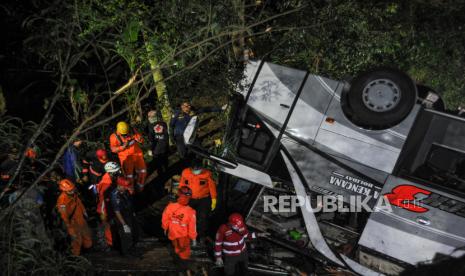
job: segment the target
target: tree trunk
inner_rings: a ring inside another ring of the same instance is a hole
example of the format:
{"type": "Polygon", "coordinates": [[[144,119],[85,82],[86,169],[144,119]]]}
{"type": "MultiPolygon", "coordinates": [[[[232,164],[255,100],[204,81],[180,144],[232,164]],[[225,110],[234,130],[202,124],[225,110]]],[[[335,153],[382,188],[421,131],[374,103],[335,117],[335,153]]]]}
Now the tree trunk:
{"type": "Polygon", "coordinates": [[[156,91],[157,95],[157,108],[161,114],[162,118],[165,122],[169,124],[170,118],[171,120],[172,111],[167,91],[162,72],[160,69],[160,65],[157,58],[153,55],[154,49],[153,45],[147,41],[146,35],[144,32],[145,47],[149,57],[149,61],[150,67],[152,71],[152,77],[155,84],[156,91]]]}

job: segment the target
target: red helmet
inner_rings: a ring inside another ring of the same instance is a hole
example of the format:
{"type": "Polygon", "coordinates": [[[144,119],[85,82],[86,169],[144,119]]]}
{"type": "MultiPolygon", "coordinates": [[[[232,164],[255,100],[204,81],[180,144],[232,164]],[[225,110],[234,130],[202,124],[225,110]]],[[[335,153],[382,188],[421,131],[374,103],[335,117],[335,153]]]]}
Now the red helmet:
{"type": "Polygon", "coordinates": [[[96,156],[99,160],[106,161],[108,160],[107,153],[105,149],[97,149],[95,155],[96,153],[96,156]]]}
{"type": "Polygon", "coordinates": [[[185,186],[183,186],[178,189],[178,196],[186,196],[191,197],[192,195],[192,191],[189,187],[185,186]]]}
{"type": "Polygon", "coordinates": [[[244,221],[242,215],[238,213],[234,213],[230,215],[228,219],[228,223],[233,227],[240,229],[241,228],[245,226],[244,221]]]}
{"type": "Polygon", "coordinates": [[[117,179],[117,185],[122,187],[127,188],[129,189],[131,186],[131,184],[129,180],[125,177],[119,176],[117,179]]]}
{"type": "Polygon", "coordinates": [[[31,147],[27,149],[25,153],[25,156],[30,159],[36,159],[37,157],[37,151],[33,148],[31,147]]]}
{"type": "Polygon", "coordinates": [[[59,182],[59,189],[64,192],[69,192],[74,190],[75,189],[75,185],[68,179],[64,179],[59,182]]]}

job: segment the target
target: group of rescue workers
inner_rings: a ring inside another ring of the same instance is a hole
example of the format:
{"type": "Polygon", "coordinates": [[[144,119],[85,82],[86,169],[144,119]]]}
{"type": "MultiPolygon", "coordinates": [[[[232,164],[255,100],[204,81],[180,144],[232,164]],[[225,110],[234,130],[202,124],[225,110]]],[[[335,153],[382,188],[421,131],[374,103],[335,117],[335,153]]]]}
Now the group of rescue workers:
{"type": "MultiPolygon", "coordinates": [[[[118,248],[121,254],[133,256],[139,235],[138,225],[133,204],[136,197],[144,192],[147,175],[147,168],[141,146],[144,142],[144,136],[124,121],[116,124],[116,131],[109,136],[109,150],[118,156],[118,162],[112,160],[105,148],[100,148],[81,157],[79,151],[82,141],[77,138],[66,150],[63,157],[63,170],[65,177],[58,182],[61,193],[58,198],[56,205],[71,241],[71,253],[79,256],[82,248],[92,248],[92,234],[87,222],[89,209],[84,206],[86,196],[93,198],[96,203],[93,211],[97,213],[101,222],[99,231],[104,233],[104,242],[103,251],[109,251],[114,248],[118,248]]],[[[163,211],[161,225],[167,238],[171,241],[179,262],[184,265],[191,257],[191,245],[195,248],[206,248],[209,213],[217,207],[217,186],[211,171],[203,167],[202,160],[189,153],[184,143],[183,132],[194,113],[188,101],[181,104],[181,110],[175,113],[170,122],[170,133],[166,123],[162,121],[155,110],[148,111],[147,136],[151,145],[148,155],[152,156],[158,175],[166,172],[168,165],[169,139],[175,142],[181,161],[185,164],[190,160],[190,165],[183,169],[179,179],[176,202],[170,202],[163,211]]],[[[224,266],[225,275],[236,275],[240,269],[242,275],[247,269],[248,259],[245,240],[255,238],[255,233],[249,233],[242,217],[239,213],[232,213],[225,224],[221,225],[217,231],[213,250],[216,266],[224,266]]],[[[205,108],[196,113],[222,111],[224,108],[205,108]]]]}

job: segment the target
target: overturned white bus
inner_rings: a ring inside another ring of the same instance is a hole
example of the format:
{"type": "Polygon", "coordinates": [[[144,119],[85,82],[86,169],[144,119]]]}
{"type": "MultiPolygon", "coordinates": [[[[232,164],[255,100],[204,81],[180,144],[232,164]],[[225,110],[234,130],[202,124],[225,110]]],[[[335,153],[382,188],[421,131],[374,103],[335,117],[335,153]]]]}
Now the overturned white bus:
{"type": "Polygon", "coordinates": [[[192,150],[213,160],[224,174],[221,181],[227,185],[226,205],[247,215],[247,223],[254,228],[270,233],[272,242],[297,254],[301,254],[363,275],[398,274],[407,267],[423,262],[432,261],[442,255],[455,256],[462,255],[465,244],[465,119],[444,113],[442,101],[434,91],[415,83],[404,73],[388,68],[382,68],[364,73],[350,81],[338,81],[270,63],[257,61],[247,65],[244,80],[234,98],[225,140],[231,146],[220,156],[212,155],[193,144],[196,121],[192,120],[184,136],[192,150]],[[302,207],[293,212],[265,211],[264,207],[266,196],[296,195],[312,199],[324,195],[343,198],[345,207],[353,204],[349,196],[360,196],[374,212],[324,212],[302,207]],[[377,207],[387,200],[392,206],[392,212],[377,207]]]}

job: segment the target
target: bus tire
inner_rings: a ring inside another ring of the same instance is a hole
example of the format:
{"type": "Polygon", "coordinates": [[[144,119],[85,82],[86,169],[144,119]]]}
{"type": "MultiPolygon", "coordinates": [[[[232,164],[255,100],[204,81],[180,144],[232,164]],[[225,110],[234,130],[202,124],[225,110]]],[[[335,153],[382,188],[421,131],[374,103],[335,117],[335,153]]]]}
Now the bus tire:
{"type": "Polygon", "coordinates": [[[391,127],[399,123],[408,116],[416,102],[417,98],[417,89],[415,83],[404,73],[398,70],[389,68],[378,68],[361,74],[352,81],[347,98],[347,104],[351,111],[351,120],[357,125],[371,129],[383,129],[391,127]]]}

